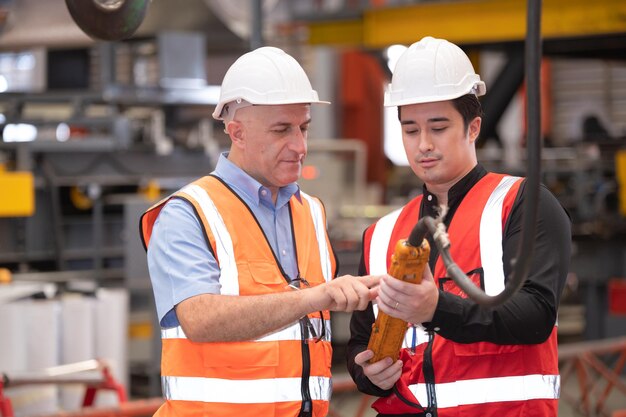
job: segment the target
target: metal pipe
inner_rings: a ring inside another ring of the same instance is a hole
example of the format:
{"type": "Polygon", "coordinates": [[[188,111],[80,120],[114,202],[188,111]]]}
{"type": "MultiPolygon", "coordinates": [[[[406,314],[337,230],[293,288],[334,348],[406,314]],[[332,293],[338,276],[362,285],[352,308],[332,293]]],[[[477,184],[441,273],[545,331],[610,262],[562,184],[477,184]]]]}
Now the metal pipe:
{"type": "Polygon", "coordinates": [[[103,247],[104,217],[104,205],[102,199],[102,187],[98,184],[89,184],[89,197],[93,200],[92,215],[93,262],[93,269],[96,275],[96,281],[99,286],[101,279],[101,274],[103,270],[103,257],[101,252],[103,247]]]}
{"type": "Polygon", "coordinates": [[[140,400],[136,400],[122,403],[115,407],[107,407],[101,408],[91,407],[83,408],[79,410],[68,412],[61,412],[44,416],[47,417],[129,417],[152,416],[164,402],[163,397],[140,400]]]}
{"type": "Polygon", "coordinates": [[[263,0],[255,0],[251,2],[252,4],[252,17],[251,19],[252,29],[250,37],[250,46],[251,50],[264,46],[263,31],[263,0]]]}
{"type": "Polygon", "coordinates": [[[62,271],[66,269],[66,264],[64,254],[64,231],[62,225],[62,215],[59,186],[56,182],[56,176],[52,168],[47,160],[44,160],[42,170],[49,189],[49,194],[51,206],[51,217],[53,233],[54,249],[57,270],[62,271]]]}
{"type": "Polygon", "coordinates": [[[60,384],[67,384],[86,383],[91,384],[102,383],[105,379],[102,373],[103,365],[100,361],[94,359],[47,368],[37,371],[6,374],[2,374],[5,387],[11,387],[35,384],[53,383],[60,384]]]}
{"type": "Polygon", "coordinates": [[[507,60],[504,66],[500,71],[498,76],[490,87],[488,92],[483,99],[481,103],[484,110],[484,116],[481,128],[481,137],[485,139],[481,143],[485,143],[490,140],[497,139],[499,144],[502,145],[497,133],[496,128],[508,106],[519,90],[524,78],[524,53],[521,46],[513,45],[507,52],[507,60]]]}

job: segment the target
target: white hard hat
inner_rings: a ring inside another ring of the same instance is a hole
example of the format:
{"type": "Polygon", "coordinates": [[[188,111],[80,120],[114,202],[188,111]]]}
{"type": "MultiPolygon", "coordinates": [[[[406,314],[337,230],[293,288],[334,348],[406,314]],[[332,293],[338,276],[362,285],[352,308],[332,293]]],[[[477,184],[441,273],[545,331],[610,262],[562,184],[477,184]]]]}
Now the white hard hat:
{"type": "Polygon", "coordinates": [[[317,92],[313,90],[305,71],[293,57],[276,47],[262,47],[245,54],[238,58],[227,71],[222,82],[219,101],[212,115],[216,120],[224,120],[223,110],[225,105],[232,102],[240,103],[244,101],[253,105],[276,105],[283,104],[316,103],[330,104],[328,102],[319,100],[317,92]]]}
{"type": "Polygon", "coordinates": [[[449,100],[457,98],[470,93],[480,96],[485,94],[486,88],[485,84],[476,73],[467,55],[456,45],[445,40],[425,37],[419,41],[413,44],[401,55],[396,64],[392,79],[385,94],[384,101],[384,106],[396,106],[449,100]]]}

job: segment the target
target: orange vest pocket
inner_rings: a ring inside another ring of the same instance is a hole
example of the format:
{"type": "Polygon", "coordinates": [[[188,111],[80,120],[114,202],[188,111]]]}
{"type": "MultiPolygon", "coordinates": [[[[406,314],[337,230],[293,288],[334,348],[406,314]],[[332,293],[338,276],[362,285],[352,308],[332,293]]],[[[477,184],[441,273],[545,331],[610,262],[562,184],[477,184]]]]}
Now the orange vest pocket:
{"type": "Polygon", "coordinates": [[[237,267],[239,275],[239,290],[241,295],[261,294],[286,290],[288,283],[275,263],[262,260],[252,260],[247,262],[238,262],[237,267]]]}

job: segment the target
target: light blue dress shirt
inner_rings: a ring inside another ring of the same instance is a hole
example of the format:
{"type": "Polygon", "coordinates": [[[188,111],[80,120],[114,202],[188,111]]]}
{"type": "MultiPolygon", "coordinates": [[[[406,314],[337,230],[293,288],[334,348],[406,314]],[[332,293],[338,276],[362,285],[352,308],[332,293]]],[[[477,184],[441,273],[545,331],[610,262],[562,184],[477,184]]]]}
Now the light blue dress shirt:
{"type": "MultiPolygon", "coordinates": [[[[218,264],[208,247],[199,221],[190,203],[180,199],[172,199],[164,207],[155,222],[147,253],[148,265],[154,293],[159,321],[163,327],[173,327],[179,325],[174,308],[177,304],[186,299],[201,294],[220,294],[219,276],[220,272],[218,264]]],[[[293,280],[298,275],[288,203],[294,194],[301,203],[299,186],[293,183],[279,189],[276,205],[272,200],[271,191],[227,159],[228,153],[223,153],[220,157],[213,174],[218,176],[237,193],[250,208],[258,221],[285,273],[293,280]]]]}

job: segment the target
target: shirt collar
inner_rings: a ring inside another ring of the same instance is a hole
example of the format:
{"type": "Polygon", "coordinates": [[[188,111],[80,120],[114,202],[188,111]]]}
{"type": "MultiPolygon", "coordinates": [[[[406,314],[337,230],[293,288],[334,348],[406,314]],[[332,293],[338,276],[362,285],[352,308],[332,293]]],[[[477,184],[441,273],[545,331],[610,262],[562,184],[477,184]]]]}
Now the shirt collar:
{"type": "MultiPolygon", "coordinates": [[[[231,161],[228,158],[228,152],[221,153],[213,173],[223,180],[240,195],[245,195],[247,200],[251,201],[258,206],[261,199],[266,199],[271,202],[271,197],[270,190],[264,186],[231,161]]],[[[279,188],[278,196],[276,204],[276,209],[287,203],[294,194],[298,201],[302,203],[299,185],[295,182],[279,188]]]]}
{"type": "MultiPolygon", "coordinates": [[[[460,180],[452,186],[448,192],[448,206],[450,209],[455,208],[458,206],[464,197],[479,180],[487,174],[487,172],[483,166],[478,163],[473,169],[460,180]]],[[[423,187],[423,193],[425,197],[428,215],[430,215],[437,210],[438,204],[436,196],[428,191],[425,184],[423,187]]]]}

